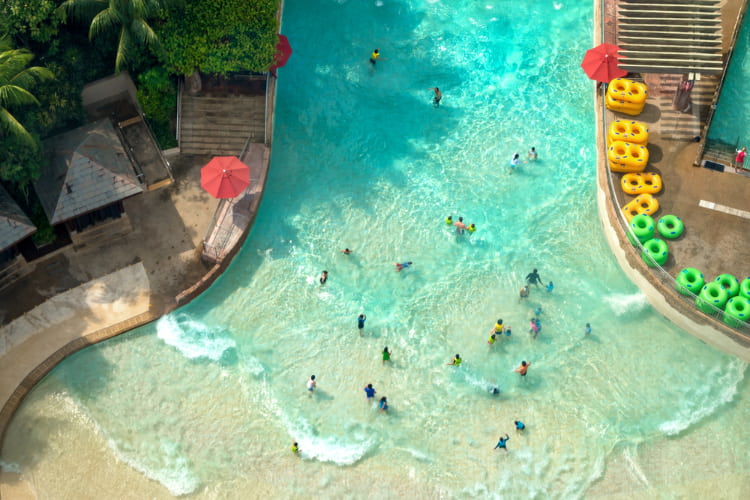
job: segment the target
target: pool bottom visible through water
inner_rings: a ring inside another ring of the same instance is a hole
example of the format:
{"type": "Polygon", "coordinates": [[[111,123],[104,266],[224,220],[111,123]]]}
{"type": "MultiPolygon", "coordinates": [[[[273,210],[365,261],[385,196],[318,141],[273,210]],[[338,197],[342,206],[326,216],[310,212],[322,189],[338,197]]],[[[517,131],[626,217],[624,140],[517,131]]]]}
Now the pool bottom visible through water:
{"type": "Polygon", "coordinates": [[[3,470],[16,470],[39,497],[96,498],[103,492],[114,498],[412,497],[553,497],[643,496],[741,490],[748,484],[746,365],[695,340],[655,313],[618,267],[602,235],[595,204],[595,160],[591,85],[578,66],[591,41],[591,8],[559,2],[327,1],[286,0],[282,31],[290,37],[295,53],[279,74],[272,162],[263,202],[248,241],[223,276],[196,301],[152,324],[78,353],[58,366],[27,398],[9,428],[2,453],[3,470]],[[526,275],[535,267],[553,290],[532,286],[528,299],[518,297],[526,275]],[[363,389],[369,383],[390,402],[388,415],[367,403],[363,389]],[[443,220],[449,215],[477,225],[475,234],[459,234],[443,220]],[[510,169],[509,159],[534,147],[539,151],[539,160],[510,169]],[[489,332],[500,317],[513,333],[488,346],[489,332]],[[538,315],[543,328],[536,340],[529,333],[529,320],[538,315]],[[367,59],[375,45],[383,54],[373,69],[367,59]],[[505,432],[510,436],[507,451],[492,449],[505,432]],[[524,360],[531,363],[526,378],[513,371],[524,360]],[[436,84],[444,94],[439,108],[431,103],[436,84]],[[311,395],[304,385],[313,373],[319,385],[311,395]],[[356,320],[360,313],[368,315],[361,337],[356,320]],[[394,353],[384,366],[381,353],[385,345],[394,353]],[[458,352],[464,361],[459,367],[447,366],[458,352]],[[527,424],[522,434],[513,430],[516,419],[527,424]],[[323,269],[330,273],[324,287],[317,282],[323,269]],[[395,262],[414,262],[398,273],[395,262]]]}

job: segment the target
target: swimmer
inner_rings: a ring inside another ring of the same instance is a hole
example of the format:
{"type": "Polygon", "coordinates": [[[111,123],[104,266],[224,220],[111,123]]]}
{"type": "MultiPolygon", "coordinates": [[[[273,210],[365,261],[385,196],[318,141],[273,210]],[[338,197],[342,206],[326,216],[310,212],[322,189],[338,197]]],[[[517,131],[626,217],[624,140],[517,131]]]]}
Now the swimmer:
{"type": "Polygon", "coordinates": [[[394,264],[396,267],[395,271],[399,272],[409,267],[413,264],[410,260],[409,262],[399,263],[394,263],[394,264]]]}
{"type": "Polygon", "coordinates": [[[380,57],[380,55],[379,48],[375,48],[372,53],[369,60],[371,64],[373,69],[375,68],[376,62],[380,57]]]}
{"type": "Polygon", "coordinates": [[[319,281],[321,285],[325,285],[327,281],[328,277],[328,272],[327,270],[323,270],[320,278],[319,281]]]}
{"type": "Polygon", "coordinates": [[[446,225],[451,225],[453,224],[453,220],[451,215],[450,215],[446,217],[445,220],[446,225]]]}
{"type": "Polygon", "coordinates": [[[460,366],[460,365],[462,361],[459,354],[456,354],[453,360],[449,363],[447,363],[447,365],[456,366],[460,366]]]}
{"type": "Polygon", "coordinates": [[[504,437],[502,436],[501,435],[494,449],[496,449],[500,448],[506,450],[506,452],[508,451],[506,445],[509,440],[509,437],[507,433],[506,433],[504,437]]]}
{"type": "Polygon", "coordinates": [[[530,321],[530,328],[529,333],[532,334],[534,339],[536,339],[539,333],[539,328],[533,318],[530,321]]]}
{"type": "Polygon", "coordinates": [[[539,286],[540,285],[542,281],[538,272],[537,273],[537,269],[533,269],[533,271],[526,276],[526,281],[528,285],[533,284],[537,286],[539,286]]]}
{"type": "Polygon", "coordinates": [[[489,346],[492,346],[496,341],[496,334],[494,333],[492,333],[489,338],[487,342],[489,346]]]}
{"type": "Polygon", "coordinates": [[[382,364],[385,364],[386,361],[390,362],[391,352],[388,348],[389,347],[385,346],[382,352],[382,364]]]}
{"type": "Polygon", "coordinates": [[[591,334],[592,329],[591,328],[590,323],[586,323],[584,331],[584,335],[587,336],[590,334],[591,334]]]}
{"type": "Polygon", "coordinates": [[[474,223],[472,223],[468,226],[468,230],[470,234],[474,233],[476,231],[476,227],[474,223]]]}
{"type": "Polygon", "coordinates": [[[506,325],[504,331],[504,332],[506,336],[511,336],[512,334],[511,326],[510,325],[506,325]]]}
{"type": "Polygon", "coordinates": [[[499,388],[495,387],[493,387],[488,391],[493,395],[499,395],[500,393],[500,392],[499,388]]]}
{"type": "Polygon", "coordinates": [[[463,234],[467,227],[463,221],[463,217],[459,217],[459,220],[455,222],[453,224],[456,228],[457,235],[458,234],[463,234]]]}
{"type": "Polygon", "coordinates": [[[366,315],[362,314],[360,314],[357,319],[357,326],[359,331],[359,335],[362,336],[362,331],[365,325],[366,317],[366,315]]]}
{"type": "Polygon", "coordinates": [[[291,447],[291,449],[292,453],[297,454],[301,451],[300,450],[297,442],[293,442],[293,444],[291,447]]]}
{"type": "Polygon", "coordinates": [[[519,304],[523,298],[528,298],[530,291],[529,287],[530,286],[526,285],[520,290],[519,297],[519,304]]]}
{"type": "Polygon", "coordinates": [[[346,255],[348,255],[352,253],[352,251],[350,249],[346,248],[340,251],[346,255]]]}
{"type": "Polygon", "coordinates": [[[316,381],[316,377],[315,375],[311,375],[307,382],[307,390],[311,393],[313,393],[315,389],[317,384],[316,381]]]}
{"type": "Polygon", "coordinates": [[[516,152],[510,162],[510,166],[512,170],[518,167],[521,162],[520,159],[520,155],[516,152]]]}
{"type": "Polygon", "coordinates": [[[387,412],[389,408],[387,400],[385,396],[380,399],[379,403],[379,407],[378,411],[379,413],[384,412],[388,413],[387,412]]]}
{"type": "Polygon", "coordinates": [[[503,332],[504,328],[503,323],[503,319],[498,319],[495,324],[493,328],[489,331],[492,333],[499,334],[503,332]]]}
{"type": "Polygon", "coordinates": [[[539,306],[535,308],[534,312],[535,316],[539,316],[543,311],[541,306],[539,306]]]}
{"type": "Polygon", "coordinates": [[[522,361],[520,366],[516,369],[514,371],[518,373],[523,377],[525,377],[527,373],[527,371],[531,364],[531,362],[522,361]]]}
{"type": "Polygon", "coordinates": [[[536,151],[535,148],[536,147],[532,147],[528,153],[527,158],[530,161],[536,161],[538,156],[536,151]]]}
{"type": "Polygon", "coordinates": [[[430,88],[427,90],[432,90],[434,91],[434,95],[433,102],[434,107],[439,107],[440,100],[442,99],[442,95],[441,92],[438,87],[433,87],[435,88],[430,88]]]}
{"type": "Polygon", "coordinates": [[[517,431],[518,432],[520,433],[521,431],[525,430],[525,425],[523,422],[519,421],[514,421],[514,424],[517,431]]]}
{"type": "Polygon", "coordinates": [[[374,397],[376,393],[375,389],[373,388],[372,384],[366,384],[368,385],[364,387],[364,391],[366,394],[366,400],[369,404],[370,403],[374,397]]]}
{"type": "Polygon", "coordinates": [[[551,281],[547,284],[546,288],[548,292],[552,292],[554,288],[554,285],[552,281],[551,281]]]}

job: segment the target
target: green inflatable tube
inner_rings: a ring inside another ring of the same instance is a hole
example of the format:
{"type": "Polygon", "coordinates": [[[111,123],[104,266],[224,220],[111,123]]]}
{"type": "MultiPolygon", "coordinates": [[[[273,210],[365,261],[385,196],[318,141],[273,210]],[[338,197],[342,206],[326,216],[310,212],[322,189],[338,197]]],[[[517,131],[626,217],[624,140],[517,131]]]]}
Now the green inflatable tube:
{"type": "Polygon", "coordinates": [[[684,229],[684,225],[680,218],[674,215],[664,215],[659,220],[657,226],[658,231],[661,236],[667,239],[675,239],[682,235],[684,229]]]}
{"type": "Polygon", "coordinates": [[[740,285],[737,279],[733,275],[729,274],[720,274],[714,281],[718,282],[727,292],[730,298],[738,295],[740,290],[740,285]]]}
{"type": "MultiPolygon", "coordinates": [[[[655,223],[653,218],[646,214],[638,214],[632,218],[629,225],[633,233],[639,242],[643,243],[653,238],[655,233],[655,223]]],[[[630,233],[628,233],[629,238],[633,244],[635,244],[630,233]]]]}
{"type": "Polygon", "coordinates": [[[727,291],[716,281],[712,281],[705,284],[696,300],[696,306],[703,312],[711,315],[716,312],[714,308],[723,309],[729,299],[727,291]]]}
{"type": "Polygon", "coordinates": [[[698,270],[694,268],[684,268],[678,275],[676,279],[676,287],[678,292],[684,295],[694,294],[698,295],[705,283],[704,275],[698,270]]]}
{"type": "Polygon", "coordinates": [[[726,305],[723,317],[724,322],[728,325],[735,328],[740,328],[750,320],[750,299],[742,296],[736,296],[731,298],[730,298],[726,305]]]}
{"type": "Polygon", "coordinates": [[[743,296],[746,298],[750,299],[750,277],[748,277],[743,280],[740,284],[740,290],[739,295],[743,296]]]}
{"type": "Polygon", "coordinates": [[[668,258],[668,248],[667,243],[662,240],[654,238],[643,243],[644,249],[641,255],[645,263],[650,267],[663,266],[666,262],[668,258]]]}

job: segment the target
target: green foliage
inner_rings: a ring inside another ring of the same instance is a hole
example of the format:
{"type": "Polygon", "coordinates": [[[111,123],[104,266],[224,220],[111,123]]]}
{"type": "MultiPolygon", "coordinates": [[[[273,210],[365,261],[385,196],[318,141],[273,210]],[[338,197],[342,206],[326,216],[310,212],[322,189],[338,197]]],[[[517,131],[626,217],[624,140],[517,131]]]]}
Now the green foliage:
{"type": "Polygon", "coordinates": [[[0,170],[0,179],[13,183],[19,192],[27,193],[30,183],[39,176],[42,158],[40,145],[38,139],[34,138],[35,142],[31,146],[27,141],[14,136],[0,136],[0,170]]]}
{"type": "Polygon", "coordinates": [[[102,36],[117,36],[117,47],[115,58],[115,70],[118,74],[122,70],[132,66],[137,60],[138,49],[141,45],[158,51],[160,46],[156,34],[148,23],[150,19],[156,18],[166,5],[168,0],[65,0],[60,7],[67,17],[76,21],[89,23],[89,38],[93,40],[102,36]]]}
{"type": "Polygon", "coordinates": [[[177,146],[174,128],[176,121],[177,91],[176,81],[171,78],[164,67],[154,67],[138,76],[138,90],[137,95],[139,103],[161,148],[166,149],[177,146]]]}
{"type": "Polygon", "coordinates": [[[166,12],[166,21],[156,28],[163,50],[161,54],[165,64],[171,72],[187,76],[198,70],[204,73],[226,75],[232,72],[246,71],[263,72],[270,67],[274,58],[278,27],[275,16],[279,0],[192,0],[180,8],[169,8],[166,12]]]}
{"type": "Polygon", "coordinates": [[[54,78],[52,72],[42,67],[28,67],[34,56],[31,52],[25,49],[13,49],[8,38],[0,40],[0,129],[4,135],[11,135],[26,141],[29,145],[33,145],[37,142],[17,118],[10,112],[10,108],[17,108],[32,104],[39,104],[37,99],[30,91],[37,83],[54,78]]]}
{"type": "Polygon", "coordinates": [[[50,224],[37,197],[33,196],[31,200],[33,204],[30,211],[26,211],[33,224],[37,227],[37,231],[32,236],[32,242],[39,248],[55,241],[56,237],[54,229],[50,224]]]}
{"type": "Polygon", "coordinates": [[[0,36],[10,36],[24,46],[31,41],[39,43],[47,43],[56,35],[63,18],[63,13],[57,9],[59,1],[55,0],[1,0],[0,5],[0,36]]]}

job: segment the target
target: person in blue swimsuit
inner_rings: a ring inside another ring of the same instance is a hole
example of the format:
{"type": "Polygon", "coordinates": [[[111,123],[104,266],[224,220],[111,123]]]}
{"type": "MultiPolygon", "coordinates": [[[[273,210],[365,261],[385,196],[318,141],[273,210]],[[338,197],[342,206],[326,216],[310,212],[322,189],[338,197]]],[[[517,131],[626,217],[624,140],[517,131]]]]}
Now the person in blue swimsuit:
{"type": "Polygon", "coordinates": [[[394,263],[394,264],[396,267],[396,271],[398,272],[409,267],[413,264],[410,260],[409,262],[399,263],[394,263]]]}
{"type": "Polygon", "coordinates": [[[364,387],[364,391],[366,394],[366,399],[368,403],[370,403],[374,397],[377,391],[373,388],[372,384],[366,384],[368,385],[364,387]]]}
{"type": "Polygon", "coordinates": [[[514,421],[515,429],[516,427],[517,432],[521,432],[521,431],[525,430],[525,425],[523,422],[519,421],[514,421]]]}
{"type": "Polygon", "coordinates": [[[585,336],[587,336],[590,334],[591,334],[592,329],[591,328],[590,323],[586,323],[584,331],[585,336]]]}
{"type": "Polygon", "coordinates": [[[366,315],[362,314],[360,314],[357,319],[357,326],[359,331],[359,335],[362,336],[362,332],[365,325],[366,317],[366,315]]]}
{"type": "Polygon", "coordinates": [[[494,449],[498,449],[499,448],[503,449],[507,451],[507,442],[509,441],[509,437],[507,433],[506,433],[504,437],[502,435],[499,439],[494,449]]]}
{"type": "Polygon", "coordinates": [[[383,398],[382,396],[379,402],[379,407],[378,411],[379,413],[384,412],[388,413],[387,412],[389,408],[388,405],[387,398],[384,396],[383,398]]]}

